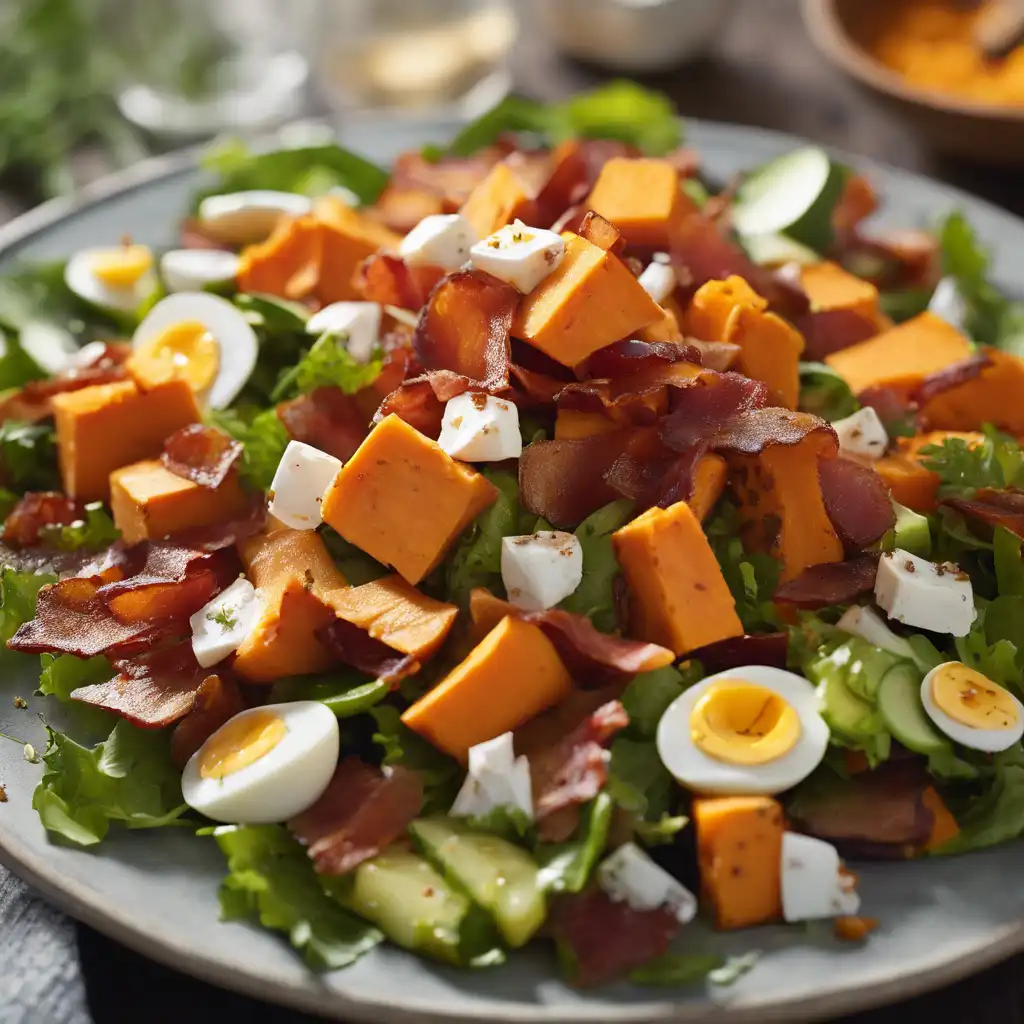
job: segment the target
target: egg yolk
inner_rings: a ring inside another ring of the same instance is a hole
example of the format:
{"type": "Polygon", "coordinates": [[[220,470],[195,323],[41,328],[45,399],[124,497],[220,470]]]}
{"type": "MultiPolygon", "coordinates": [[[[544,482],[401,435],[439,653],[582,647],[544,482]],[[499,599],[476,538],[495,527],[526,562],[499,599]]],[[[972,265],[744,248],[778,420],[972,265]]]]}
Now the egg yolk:
{"type": "Polygon", "coordinates": [[[207,741],[200,756],[199,770],[202,778],[222,779],[251,765],[274,749],[287,733],[287,728],[281,718],[269,711],[255,711],[249,714],[239,716],[225,724],[207,741]]]}
{"type": "Polygon", "coordinates": [[[116,288],[127,288],[136,284],[153,266],[153,255],[147,247],[140,245],[126,245],[121,248],[99,256],[92,264],[92,272],[97,279],[104,284],[116,288]]]}
{"type": "Polygon", "coordinates": [[[936,706],[956,722],[972,728],[988,730],[1010,730],[1019,723],[1019,709],[1013,697],[1008,691],[979,672],[959,663],[952,663],[938,669],[932,677],[931,686],[932,697],[936,706]]]}
{"type": "Polygon", "coordinates": [[[173,325],[159,335],[142,345],[133,352],[127,364],[130,373],[145,386],[151,387],[175,379],[184,379],[194,391],[201,394],[208,390],[217,376],[220,362],[219,344],[203,323],[190,321],[173,325]]]}
{"type": "Polygon", "coordinates": [[[801,736],[801,722],[796,712],[786,700],[772,690],[741,680],[725,680],[711,686],[692,711],[690,721],[691,737],[695,746],[710,757],[734,765],[758,765],[776,760],[793,749],[801,736]]]}

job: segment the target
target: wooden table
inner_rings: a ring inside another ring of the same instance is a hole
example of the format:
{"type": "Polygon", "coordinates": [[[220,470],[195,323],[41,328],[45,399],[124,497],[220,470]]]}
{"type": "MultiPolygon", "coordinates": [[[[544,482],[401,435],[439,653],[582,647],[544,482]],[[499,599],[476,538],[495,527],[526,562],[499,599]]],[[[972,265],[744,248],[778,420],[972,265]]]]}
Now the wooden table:
{"type": "MultiPolygon", "coordinates": [[[[741,0],[736,14],[713,53],[704,61],[678,72],[646,79],[646,83],[672,95],[684,115],[763,126],[811,138],[943,179],[1024,214],[1024,192],[1010,174],[959,165],[927,152],[896,118],[878,107],[819,58],[804,34],[796,0],[741,0]]],[[[126,1020],[160,1024],[194,1018],[255,1024],[312,1024],[314,1019],[256,1003],[186,978],[146,960],[85,927],[74,926],[0,870],[0,1024],[114,1024],[126,1020]]],[[[845,1024],[925,1024],[980,1020],[988,1024],[1024,1023],[1024,956],[931,996],[847,1019],[845,1024]]],[[[591,86],[608,76],[557,57],[543,42],[527,33],[515,61],[516,80],[524,94],[552,100],[591,86]]],[[[0,196],[0,218],[21,206],[16,196],[0,196]]]]}

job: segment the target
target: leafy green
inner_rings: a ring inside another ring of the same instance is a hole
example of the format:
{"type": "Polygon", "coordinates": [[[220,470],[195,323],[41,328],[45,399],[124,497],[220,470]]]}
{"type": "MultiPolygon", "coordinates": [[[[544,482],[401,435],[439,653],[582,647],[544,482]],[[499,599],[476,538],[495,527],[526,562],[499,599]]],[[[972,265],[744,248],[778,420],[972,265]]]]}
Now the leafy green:
{"type": "Polygon", "coordinates": [[[38,692],[43,695],[52,695],[62,701],[69,700],[72,691],[80,687],[107,681],[115,674],[107,658],[101,655],[86,659],[80,659],[70,655],[56,655],[44,653],[41,657],[41,672],[38,692]]]}
{"type": "Polygon", "coordinates": [[[666,953],[645,965],[630,972],[629,979],[632,983],[643,986],[674,987],[693,983],[709,976],[713,971],[723,968],[727,962],[720,955],[710,954],[666,953]]]}
{"type": "Polygon", "coordinates": [[[642,819],[659,819],[670,811],[675,793],[674,781],[661,761],[653,738],[639,738],[621,734],[612,742],[607,791],[620,807],[642,819]]]}
{"type": "Polygon", "coordinates": [[[15,339],[6,337],[0,332],[0,392],[18,389],[30,381],[43,378],[47,375],[36,364],[15,339]]]}
{"type": "Polygon", "coordinates": [[[656,820],[634,820],[634,831],[637,837],[647,846],[655,846],[673,843],[676,837],[689,823],[689,818],[684,815],[675,815],[666,813],[656,820]]]}
{"type": "Polygon", "coordinates": [[[352,544],[330,527],[325,526],[321,529],[320,534],[328,550],[348,584],[352,586],[357,586],[377,580],[388,574],[389,570],[352,544]]]}
{"type": "Polygon", "coordinates": [[[633,82],[618,80],[558,104],[545,104],[516,96],[508,97],[460,131],[447,148],[429,147],[424,154],[435,159],[445,155],[468,156],[495,142],[504,134],[526,132],[537,135],[550,144],[576,137],[617,139],[635,146],[649,155],[664,155],[682,142],[682,130],[671,101],[661,94],[646,89],[633,82]]]}
{"type": "Polygon", "coordinates": [[[239,138],[218,141],[207,153],[202,160],[204,169],[216,175],[218,180],[215,186],[205,190],[193,199],[195,207],[207,195],[253,190],[267,190],[313,194],[324,194],[334,188],[343,187],[353,192],[364,205],[373,203],[386,185],[389,177],[387,171],[362,157],[337,145],[310,146],[255,153],[239,138]]]}
{"type": "Polygon", "coordinates": [[[578,893],[585,888],[607,844],[614,808],[614,801],[607,793],[603,792],[581,809],[580,824],[572,838],[562,844],[540,843],[535,850],[535,858],[540,866],[539,883],[547,892],[578,893]]]}
{"type": "Polygon", "coordinates": [[[600,508],[585,519],[575,531],[583,552],[583,578],[576,590],[558,606],[563,609],[590,618],[596,627],[605,632],[613,632],[617,626],[613,585],[619,570],[611,539],[613,533],[629,521],[633,513],[633,502],[620,500],[600,508]]]}
{"type": "Polygon", "coordinates": [[[347,334],[327,332],[318,338],[309,350],[303,352],[295,365],[283,372],[271,395],[271,401],[278,402],[297,394],[305,394],[320,387],[335,386],[347,394],[352,394],[373,383],[379,374],[383,364],[381,358],[375,358],[364,364],[357,361],[347,349],[347,334]]]}
{"type": "Polygon", "coordinates": [[[173,824],[187,809],[181,797],[180,774],[170,759],[169,737],[166,733],[138,729],[121,720],[114,727],[108,738],[90,749],[49,728],[49,744],[42,757],[47,769],[33,796],[33,806],[47,830],[73,843],[84,846],[94,845],[104,839],[112,822],[121,822],[130,828],[153,828],[173,824]]]}
{"type": "Polygon", "coordinates": [[[57,461],[55,436],[52,424],[44,423],[31,424],[14,420],[8,420],[0,423],[0,474],[8,486],[19,492],[30,490],[60,490],[60,481],[57,461]]]}
{"type": "Polygon", "coordinates": [[[948,438],[940,445],[931,445],[921,448],[921,463],[940,477],[939,496],[947,497],[970,498],[978,489],[998,489],[1024,487],[1024,452],[1014,438],[998,431],[990,425],[983,427],[984,441],[971,448],[962,438],[948,438]]]}
{"type": "Polygon", "coordinates": [[[275,473],[289,441],[289,436],[275,409],[269,408],[249,416],[237,409],[212,410],[207,414],[210,424],[219,428],[243,444],[240,474],[251,486],[264,491],[270,488],[275,473]]]}
{"type": "Polygon", "coordinates": [[[799,408],[831,422],[849,416],[859,408],[857,400],[846,381],[826,364],[815,362],[801,362],[799,366],[800,385],[799,408]]]}
{"type": "Polygon", "coordinates": [[[85,518],[66,525],[48,524],[42,527],[39,533],[40,543],[66,551],[72,551],[84,548],[98,551],[108,547],[120,538],[120,532],[105,509],[102,502],[91,502],[84,507],[85,518]]]}
{"type": "Polygon", "coordinates": [[[1007,753],[1019,763],[1005,763],[1008,759],[1006,755],[997,755],[996,776],[987,793],[970,801],[965,811],[958,816],[959,834],[935,852],[942,855],[963,853],[996,845],[1024,835],[1024,765],[1020,764],[1021,756],[1019,749],[1007,753]]]}
{"type": "Polygon", "coordinates": [[[1024,654],[1024,647],[1020,648],[1006,634],[1019,639],[1024,638],[1024,622],[1018,618],[1024,608],[1024,599],[1009,596],[997,599],[979,610],[978,618],[967,636],[956,638],[955,645],[958,657],[965,665],[980,672],[996,683],[1015,689],[1023,695],[1021,658],[1024,654]]]}
{"type": "Polygon", "coordinates": [[[477,587],[485,587],[503,597],[504,589],[501,579],[501,542],[503,537],[518,535],[521,514],[518,498],[518,480],[514,474],[504,470],[484,469],[483,474],[499,491],[498,499],[474,521],[463,534],[445,564],[446,588],[449,600],[463,606],[467,606],[470,592],[477,587]]]}
{"type": "Polygon", "coordinates": [[[308,309],[301,304],[274,296],[254,293],[239,293],[232,298],[236,306],[245,313],[248,320],[253,327],[274,334],[304,334],[309,316],[308,309]]]}
{"type": "Polygon", "coordinates": [[[459,819],[462,826],[472,831],[484,833],[501,837],[512,843],[522,844],[532,838],[534,827],[533,819],[520,808],[509,805],[504,805],[494,808],[486,814],[466,817],[459,819]]]}
{"type": "Polygon", "coordinates": [[[1004,596],[1024,597],[1024,561],[1022,561],[1022,540],[1002,525],[997,525],[993,532],[993,559],[999,595],[1004,596]]]}
{"type": "Polygon", "coordinates": [[[416,771],[420,776],[424,786],[424,805],[421,813],[448,812],[462,780],[463,771],[459,764],[442,753],[403,724],[399,710],[389,705],[378,705],[370,710],[377,728],[372,740],[384,749],[383,765],[400,765],[416,771]]]}
{"type": "Polygon", "coordinates": [[[23,623],[35,617],[36,598],[39,590],[45,585],[56,581],[56,577],[52,575],[18,571],[9,567],[3,567],[0,571],[0,642],[5,644],[23,623]]]}
{"type": "Polygon", "coordinates": [[[927,309],[932,296],[932,289],[910,288],[893,291],[882,291],[879,296],[879,305],[882,313],[897,323],[901,323],[918,315],[927,309]]]}
{"type": "Polygon", "coordinates": [[[703,673],[699,664],[691,661],[681,670],[673,666],[669,666],[636,675],[623,693],[621,701],[629,717],[629,729],[646,737],[653,737],[662,716],[670,704],[687,689],[702,678],[703,673]]]}
{"type": "Polygon", "coordinates": [[[300,700],[313,700],[323,702],[339,719],[353,717],[368,711],[382,701],[393,690],[390,682],[371,678],[353,669],[341,668],[318,675],[291,677],[279,680],[273,686],[271,697],[272,702],[286,702],[300,700]]]}
{"type": "Polygon", "coordinates": [[[216,827],[212,833],[227,861],[229,872],[220,889],[221,917],[226,920],[255,919],[265,928],[283,932],[312,968],[331,970],[349,965],[382,941],[384,936],[378,929],[343,908],[322,890],[311,862],[300,844],[280,825],[229,826],[216,827]]]}

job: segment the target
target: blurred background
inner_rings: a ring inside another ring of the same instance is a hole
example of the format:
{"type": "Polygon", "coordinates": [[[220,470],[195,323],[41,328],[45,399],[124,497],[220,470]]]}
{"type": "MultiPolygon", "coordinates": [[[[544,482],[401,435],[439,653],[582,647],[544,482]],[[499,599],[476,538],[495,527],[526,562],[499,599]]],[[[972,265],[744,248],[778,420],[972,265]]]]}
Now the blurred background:
{"type": "Polygon", "coordinates": [[[4,0],[0,5],[0,215],[5,219],[22,208],[149,155],[226,133],[249,136],[287,125],[297,136],[316,118],[337,129],[356,117],[474,116],[512,90],[540,100],[559,99],[611,77],[629,75],[670,94],[683,114],[782,129],[953,181],[1024,213],[1014,168],[1024,165],[1024,3],[1015,0],[222,0],[4,0]]]}

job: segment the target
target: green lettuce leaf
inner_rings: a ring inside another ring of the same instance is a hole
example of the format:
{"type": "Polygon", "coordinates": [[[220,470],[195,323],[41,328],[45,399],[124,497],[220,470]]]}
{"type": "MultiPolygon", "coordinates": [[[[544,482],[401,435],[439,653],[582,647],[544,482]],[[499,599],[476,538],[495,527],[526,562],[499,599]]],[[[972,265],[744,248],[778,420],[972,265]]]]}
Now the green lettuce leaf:
{"type": "Polygon", "coordinates": [[[1024,766],[1019,749],[1004,755],[997,755],[997,767],[994,781],[986,794],[972,799],[958,818],[961,833],[934,853],[941,855],[963,853],[996,845],[1024,835],[1024,766]]]}
{"type": "Polygon", "coordinates": [[[727,963],[723,957],[713,954],[679,953],[667,953],[631,972],[628,979],[633,983],[641,986],[664,987],[675,987],[690,984],[706,978],[713,972],[722,968],[727,963]]]}
{"type": "Polygon", "coordinates": [[[55,575],[21,572],[9,567],[0,568],[0,640],[4,645],[10,639],[22,624],[34,618],[38,591],[45,585],[56,581],[55,575]]]}
{"type": "Polygon", "coordinates": [[[564,843],[539,843],[533,853],[540,867],[539,882],[546,891],[562,893],[579,893],[585,888],[607,844],[614,808],[614,801],[607,793],[603,792],[582,808],[579,825],[573,837],[564,843]]]}
{"type": "Polygon", "coordinates": [[[510,842],[521,845],[527,845],[532,841],[534,829],[533,819],[519,808],[506,805],[492,809],[489,813],[459,819],[462,825],[472,831],[484,833],[501,837],[510,842]]]}
{"type": "Polygon", "coordinates": [[[69,701],[72,691],[80,687],[104,682],[112,678],[115,673],[108,659],[101,655],[86,659],[80,659],[70,655],[56,655],[44,653],[41,657],[41,672],[38,692],[42,695],[51,695],[63,702],[69,701]]]}
{"type": "Polygon", "coordinates": [[[49,744],[42,757],[47,769],[33,796],[33,805],[46,829],[72,843],[84,846],[96,845],[105,838],[112,822],[120,822],[131,828],[153,828],[174,824],[187,809],[181,797],[180,773],[171,760],[168,733],[138,729],[121,720],[115,725],[109,737],[92,748],[84,747],[66,736],[49,729],[49,744]]]}
{"type": "Polygon", "coordinates": [[[667,666],[657,670],[639,674],[633,678],[620,699],[629,717],[628,732],[651,738],[655,736],[658,724],[667,707],[689,687],[700,681],[704,674],[699,663],[690,660],[682,670],[673,666],[667,666]]]}
{"type": "Polygon", "coordinates": [[[390,570],[349,542],[329,526],[324,525],[319,532],[328,550],[348,584],[352,586],[358,586],[380,579],[389,574],[390,570]]]}
{"type": "Polygon", "coordinates": [[[322,889],[312,865],[302,846],[280,825],[232,826],[215,827],[212,833],[227,861],[229,873],[220,887],[221,917],[225,920],[248,919],[258,921],[263,927],[286,934],[293,947],[302,953],[307,963],[315,969],[332,970],[349,965],[384,940],[382,933],[372,925],[344,909],[322,889]]]}
{"type": "Polygon", "coordinates": [[[985,441],[972,449],[962,438],[949,438],[940,445],[927,445],[920,452],[922,464],[940,477],[939,496],[944,497],[971,498],[978,489],[998,489],[1024,487],[1024,452],[1015,439],[999,431],[987,424],[983,429],[985,441]]]}
{"type": "Polygon", "coordinates": [[[121,534],[101,502],[92,502],[85,506],[85,518],[66,525],[58,525],[50,524],[43,526],[39,533],[40,543],[65,551],[72,551],[84,548],[97,551],[105,549],[118,540],[121,534]]]}
{"type": "Polygon", "coordinates": [[[51,423],[30,424],[14,420],[7,420],[0,424],[0,470],[7,486],[18,492],[32,491],[61,490],[57,460],[55,434],[51,423]]]}
{"type": "Polygon", "coordinates": [[[1024,622],[1019,618],[1024,609],[1024,599],[1012,597],[998,599],[979,609],[979,615],[967,636],[955,638],[956,655],[963,664],[982,673],[994,682],[1014,690],[1020,695],[1024,695],[1023,677],[1020,664],[1022,649],[1003,632],[1024,641],[1024,622]]]}
{"type": "Polygon", "coordinates": [[[239,293],[233,297],[234,304],[246,314],[246,318],[253,327],[267,334],[305,335],[307,322],[309,318],[309,310],[303,304],[274,296],[255,293],[239,293]]]}
{"type": "Polygon", "coordinates": [[[800,385],[799,408],[831,422],[849,416],[859,408],[859,403],[845,380],[824,363],[810,362],[801,362],[799,366],[800,385]]]}
{"type": "Polygon", "coordinates": [[[319,337],[310,348],[302,353],[296,365],[283,372],[271,395],[271,401],[276,403],[299,394],[306,394],[320,387],[335,386],[347,394],[352,394],[373,383],[379,374],[383,365],[381,358],[374,358],[365,364],[359,363],[346,348],[347,335],[328,332],[319,337]]]}
{"type": "Polygon", "coordinates": [[[236,409],[211,410],[208,414],[209,422],[242,443],[244,447],[240,469],[240,476],[253,487],[265,491],[270,488],[276,470],[289,441],[289,435],[273,407],[249,417],[236,409]]]}
{"type": "Polygon", "coordinates": [[[583,552],[583,578],[576,590],[558,606],[563,609],[590,618],[596,627],[605,632],[612,632],[617,628],[613,583],[620,570],[611,541],[612,534],[632,518],[633,502],[620,500],[600,508],[585,519],[575,531],[583,552]]]}
{"type": "Polygon", "coordinates": [[[892,291],[882,291],[879,296],[879,305],[882,313],[897,323],[901,323],[918,315],[927,309],[933,293],[933,289],[912,288],[892,291]]]}

